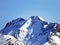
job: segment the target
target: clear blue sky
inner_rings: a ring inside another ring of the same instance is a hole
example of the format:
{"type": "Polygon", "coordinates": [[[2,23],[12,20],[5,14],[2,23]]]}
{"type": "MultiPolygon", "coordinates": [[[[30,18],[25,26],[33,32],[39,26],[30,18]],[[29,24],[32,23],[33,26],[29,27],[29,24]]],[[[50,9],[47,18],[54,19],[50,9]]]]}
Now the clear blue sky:
{"type": "Polygon", "coordinates": [[[17,18],[22,17],[26,19],[30,17],[31,16],[40,16],[46,20],[48,22],[55,22],[60,23],[60,0],[0,0],[0,29],[2,29],[5,25],[6,23],[12,20],[17,18]]]}

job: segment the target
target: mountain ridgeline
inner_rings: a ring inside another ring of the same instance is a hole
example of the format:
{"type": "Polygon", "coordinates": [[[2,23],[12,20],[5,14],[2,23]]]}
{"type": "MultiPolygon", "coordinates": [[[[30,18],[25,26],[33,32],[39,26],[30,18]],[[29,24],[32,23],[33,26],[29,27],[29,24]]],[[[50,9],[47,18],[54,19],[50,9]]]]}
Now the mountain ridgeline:
{"type": "Polygon", "coordinates": [[[3,45],[10,45],[8,44],[13,45],[11,44],[16,45],[56,45],[54,44],[59,45],[60,45],[60,42],[59,44],[60,40],[60,24],[56,23],[49,23],[39,16],[31,16],[31,17],[27,19],[27,20],[22,18],[18,18],[7,23],[4,28],[0,31],[0,36],[1,38],[0,39],[5,39],[2,41],[0,40],[0,44],[3,45]],[[59,40],[57,43],[56,41],[53,36],[59,37],[58,38],[59,40]],[[52,39],[53,40],[54,39],[55,41],[56,42],[49,40],[52,39]],[[52,36],[53,38],[51,38],[52,36]],[[2,38],[2,37],[3,37],[4,38],[2,38]],[[4,43],[3,44],[3,42],[4,42],[4,43]]]}

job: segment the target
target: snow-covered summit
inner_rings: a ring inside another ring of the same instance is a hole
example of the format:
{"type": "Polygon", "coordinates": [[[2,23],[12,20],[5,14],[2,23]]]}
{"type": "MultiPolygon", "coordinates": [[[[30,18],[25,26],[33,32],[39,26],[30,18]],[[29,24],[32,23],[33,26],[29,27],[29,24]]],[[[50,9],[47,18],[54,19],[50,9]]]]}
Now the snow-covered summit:
{"type": "Polygon", "coordinates": [[[44,19],[39,16],[31,16],[30,18],[34,20],[34,19],[38,19],[42,21],[46,21],[44,19]]]}

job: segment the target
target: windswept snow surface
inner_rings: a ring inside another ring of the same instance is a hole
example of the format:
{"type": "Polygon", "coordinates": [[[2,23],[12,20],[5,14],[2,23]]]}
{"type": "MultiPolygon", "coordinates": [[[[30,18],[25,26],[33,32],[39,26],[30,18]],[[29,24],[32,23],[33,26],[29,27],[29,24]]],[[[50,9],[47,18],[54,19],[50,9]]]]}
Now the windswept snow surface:
{"type": "MultiPolygon", "coordinates": [[[[2,40],[0,40],[0,43],[1,45],[4,45],[6,41],[5,41],[6,39],[10,38],[14,41],[12,41],[14,43],[14,45],[16,44],[17,45],[16,43],[18,43],[19,45],[44,45],[47,44],[47,42],[49,41],[48,36],[50,35],[50,32],[52,32],[53,31],[54,23],[50,23],[48,24],[48,22],[45,21],[44,19],[38,16],[31,16],[29,19],[26,20],[22,18],[19,18],[8,23],[7,23],[7,25],[0,31],[0,34],[1,34],[0,39],[2,39],[3,38],[3,41],[2,40]],[[12,37],[14,38],[12,39],[12,37]],[[2,44],[3,42],[4,44],[2,44]],[[7,35],[8,35],[8,36],[7,35]],[[7,36],[7,37],[6,37],[7,36]],[[6,38],[5,37],[6,37],[6,38]]],[[[51,37],[54,38],[54,36],[51,37]]],[[[58,39],[59,40],[59,39],[58,39]]],[[[57,41],[57,40],[56,40],[57,41]]],[[[7,43],[8,43],[8,42],[7,43]]]]}

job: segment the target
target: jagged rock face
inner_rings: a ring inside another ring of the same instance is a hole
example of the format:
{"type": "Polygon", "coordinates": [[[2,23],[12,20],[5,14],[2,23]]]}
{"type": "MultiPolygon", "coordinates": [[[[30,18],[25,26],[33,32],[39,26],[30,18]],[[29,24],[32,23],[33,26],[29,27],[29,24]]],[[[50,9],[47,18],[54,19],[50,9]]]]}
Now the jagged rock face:
{"type": "Polygon", "coordinates": [[[9,22],[5,25],[5,28],[11,26],[11,25],[15,25],[16,26],[16,25],[19,26],[22,25],[23,21],[25,21],[25,19],[22,18],[18,18],[18,19],[13,20],[9,22]],[[20,23],[21,23],[21,24],[20,23]],[[19,24],[20,24],[20,25],[19,24]]]}
{"type": "Polygon", "coordinates": [[[53,31],[49,33],[51,34],[48,36],[49,41],[44,45],[60,45],[60,24],[56,23],[53,23],[56,25],[53,27],[53,31]]]}
{"type": "Polygon", "coordinates": [[[54,29],[56,32],[60,32],[60,24],[55,23],[54,29]]]}

